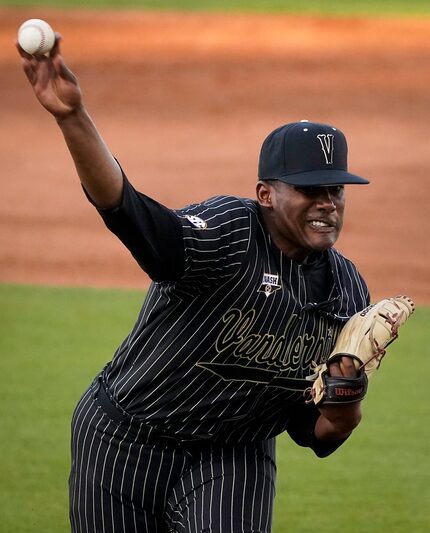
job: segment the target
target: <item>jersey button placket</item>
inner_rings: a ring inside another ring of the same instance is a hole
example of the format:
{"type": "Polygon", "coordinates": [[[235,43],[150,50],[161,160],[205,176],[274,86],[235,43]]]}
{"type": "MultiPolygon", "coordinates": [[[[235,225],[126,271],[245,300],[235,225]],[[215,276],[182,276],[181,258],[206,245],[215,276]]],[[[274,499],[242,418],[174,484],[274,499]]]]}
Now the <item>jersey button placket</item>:
{"type": "MultiPolygon", "coordinates": [[[[306,288],[304,274],[302,269],[302,265],[299,264],[297,268],[298,276],[298,290],[297,295],[298,301],[301,306],[304,306],[306,302],[302,299],[306,299],[306,288]]],[[[298,318],[300,320],[302,319],[302,315],[300,312],[298,318]]]]}

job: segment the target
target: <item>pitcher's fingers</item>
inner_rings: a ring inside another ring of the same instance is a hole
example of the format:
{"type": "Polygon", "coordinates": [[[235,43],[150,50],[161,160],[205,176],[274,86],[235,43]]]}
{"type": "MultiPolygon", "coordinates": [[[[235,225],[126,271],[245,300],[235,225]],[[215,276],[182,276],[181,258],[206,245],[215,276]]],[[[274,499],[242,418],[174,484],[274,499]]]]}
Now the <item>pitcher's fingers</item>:
{"type": "Polygon", "coordinates": [[[336,377],[340,377],[342,376],[342,372],[340,368],[339,362],[334,362],[329,364],[329,370],[330,376],[336,377]]]}
{"type": "Polygon", "coordinates": [[[49,53],[49,56],[52,58],[61,53],[60,50],[60,41],[62,40],[62,36],[57,32],[55,32],[55,39],[54,44],[52,48],[49,53]]]}
{"type": "Polygon", "coordinates": [[[24,58],[22,59],[23,69],[25,74],[30,83],[30,84],[34,86],[37,80],[37,76],[30,62],[24,58]]]}
{"type": "Polygon", "coordinates": [[[31,60],[32,59],[32,55],[27,53],[19,44],[19,43],[16,39],[15,41],[15,45],[21,57],[27,59],[27,60],[31,60]]]}
{"type": "Polygon", "coordinates": [[[37,76],[33,62],[33,56],[24,51],[21,47],[17,41],[16,43],[16,47],[21,57],[24,72],[32,86],[37,82],[37,76]]]}
{"type": "Polygon", "coordinates": [[[15,40],[15,45],[18,52],[21,57],[24,72],[32,86],[35,84],[37,79],[37,75],[34,69],[33,61],[34,57],[28,53],[22,48],[17,40],[15,40]]]}
{"type": "Polygon", "coordinates": [[[55,35],[56,36],[54,46],[50,52],[50,57],[52,60],[55,69],[62,77],[68,81],[76,83],[77,78],[68,68],[65,64],[63,58],[61,54],[60,45],[60,41],[62,40],[62,36],[56,32],[55,35]]]}
{"type": "Polygon", "coordinates": [[[349,357],[342,357],[340,362],[339,365],[343,376],[348,377],[355,377],[357,374],[353,359],[349,357]]]}
{"type": "Polygon", "coordinates": [[[77,78],[65,64],[62,58],[62,56],[57,56],[54,60],[57,71],[58,71],[62,78],[66,80],[75,84],[77,84],[77,78]]]}

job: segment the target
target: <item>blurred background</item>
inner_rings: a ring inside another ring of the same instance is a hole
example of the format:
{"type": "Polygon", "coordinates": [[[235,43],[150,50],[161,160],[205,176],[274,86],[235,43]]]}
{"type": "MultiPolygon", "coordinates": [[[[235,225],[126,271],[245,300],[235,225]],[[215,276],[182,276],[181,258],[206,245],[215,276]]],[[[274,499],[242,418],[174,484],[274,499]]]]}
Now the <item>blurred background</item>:
{"type": "Polygon", "coordinates": [[[370,186],[348,186],[345,228],[336,248],[354,261],[370,285],[373,300],[403,292],[412,296],[420,309],[393,349],[393,355],[368,397],[366,424],[352,443],[322,463],[280,438],[278,500],[274,532],[309,531],[319,508],[319,531],[396,532],[427,532],[429,517],[428,409],[422,367],[428,364],[429,273],[430,247],[425,221],[430,190],[428,130],[430,110],[430,2],[419,0],[306,1],[160,1],[0,2],[0,144],[2,167],[2,192],[0,196],[0,339],[0,370],[6,378],[1,394],[0,495],[0,531],[67,531],[68,422],[73,405],[93,375],[108,359],[133,322],[149,282],[128,253],[107,230],[83,194],[57,125],[36,101],[22,71],[13,43],[20,23],[29,18],[42,18],[63,36],[62,48],[66,61],[80,80],[86,107],[134,186],[173,209],[221,193],[254,197],[260,145],[269,132],[283,123],[304,119],[330,123],[343,130],[349,141],[349,170],[370,179],[370,186]],[[322,498],[320,488],[330,480],[334,491],[322,498]],[[357,520],[351,525],[351,510],[359,509],[357,520]],[[326,509],[336,505],[336,520],[326,509]],[[357,494],[357,485],[369,495],[357,494]]]}
{"type": "Polygon", "coordinates": [[[430,246],[424,221],[430,187],[427,175],[430,159],[427,140],[430,72],[430,34],[428,18],[409,15],[410,11],[429,8],[426,2],[403,4],[408,17],[401,16],[401,3],[381,2],[381,13],[371,17],[363,15],[364,6],[376,6],[375,2],[307,2],[304,15],[294,2],[229,2],[229,12],[203,10],[219,3],[161,2],[164,11],[145,10],[156,3],[119,2],[114,10],[101,10],[102,2],[83,3],[101,9],[76,9],[76,2],[61,10],[44,6],[1,9],[1,113],[0,134],[3,168],[0,238],[0,280],[8,282],[137,287],[147,286],[148,280],[109,233],[83,197],[71,161],[54,120],[35,102],[12,44],[19,24],[30,17],[45,18],[63,37],[63,51],[69,65],[79,77],[88,109],[109,145],[135,186],[174,208],[220,193],[254,196],[259,148],[265,136],[278,125],[303,118],[331,123],[343,130],[349,139],[350,169],[372,180],[369,187],[349,187],[346,226],[337,248],[356,262],[368,281],[375,299],[400,292],[408,292],[419,302],[426,303],[430,300],[429,277],[430,246]],[[290,8],[292,12],[262,13],[262,9],[290,8]],[[390,16],[383,16],[385,7],[391,7],[390,16]],[[316,15],[328,9],[336,14],[316,15]],[[248,7],[245,13],[231,8],[248,7]],[[184,10],[199,5],[201,10],[184,10]]]}

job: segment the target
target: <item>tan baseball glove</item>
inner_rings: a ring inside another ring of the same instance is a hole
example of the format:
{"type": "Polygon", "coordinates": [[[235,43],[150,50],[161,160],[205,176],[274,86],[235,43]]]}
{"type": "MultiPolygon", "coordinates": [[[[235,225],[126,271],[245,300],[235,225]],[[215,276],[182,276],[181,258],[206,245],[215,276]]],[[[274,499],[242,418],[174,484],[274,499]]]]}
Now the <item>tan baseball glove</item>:
{"type": "Polygon", "coordinates": [[[385,354],[387,346],[398,337],[398,330],[415,310],[414,302],[408,296],[398,296],[382,300],[366,308],[349,319],[339,335],[335,347],[325,363],[316,368],[316,372],[308,379],[315,379],[313,386],[308,389],[310,396],[307,401],[318,404],[340,404],[356,402],[364,398],[367,390],[368,379],[380,365],[381,361],[385,354]],[[338,363],[344,355],[352,358],[357,371],[357,377],[338,377],[330,376],[329,369],[330,363],[338,361],[338,363]]]}

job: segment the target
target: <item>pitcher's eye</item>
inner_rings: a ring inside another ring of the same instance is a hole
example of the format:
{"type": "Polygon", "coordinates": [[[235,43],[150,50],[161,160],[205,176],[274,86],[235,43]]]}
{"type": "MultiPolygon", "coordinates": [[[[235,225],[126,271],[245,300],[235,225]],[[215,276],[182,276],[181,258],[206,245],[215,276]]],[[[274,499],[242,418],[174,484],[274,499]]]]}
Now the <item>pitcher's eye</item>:
{"type": "Polygon", "coordinates": [[[332,186],[314,186],[316,187],[310,186],[308,187],[292,186],[295,190],[309,198],[315,198],[327,192],[332,196],[339,197],[341,196],[344,189],[344,185],[334,185],[332,186]]]}
{"type": "Polygon", "coordinates": [[[304,195],[309,197],[313,197],[319,195],[322,191],[325,188],[321,187],[304,187],[294,186],[293,188],[300,193],[304,195]]]}
{"type": "Polygon", "coordinates": [[[335,195],[339,195],[343,192],[344,188],[344,185],[338,185],[336,186],[328,187],[329,193],[335,195]]]}

